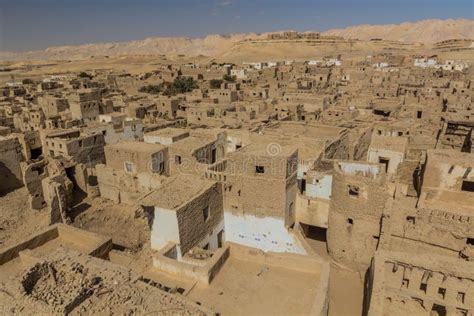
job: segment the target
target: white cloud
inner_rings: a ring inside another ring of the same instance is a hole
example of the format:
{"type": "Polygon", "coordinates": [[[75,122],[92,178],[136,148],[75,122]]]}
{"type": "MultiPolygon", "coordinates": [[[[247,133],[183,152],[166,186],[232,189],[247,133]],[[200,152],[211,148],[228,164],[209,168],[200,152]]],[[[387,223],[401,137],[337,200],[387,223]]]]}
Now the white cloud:
{"type": "Polygon", "coordinates": [[[232,0],[219,0],[218,5],[221,6],[228,6],[232,4],[232,0]]]}

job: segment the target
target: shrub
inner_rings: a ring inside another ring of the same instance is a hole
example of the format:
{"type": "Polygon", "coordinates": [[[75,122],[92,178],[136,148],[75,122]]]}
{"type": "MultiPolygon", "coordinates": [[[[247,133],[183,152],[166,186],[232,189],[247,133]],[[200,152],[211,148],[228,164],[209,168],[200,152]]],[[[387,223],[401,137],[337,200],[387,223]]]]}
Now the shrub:
{"type": "Polygon", "coordinates": [[[191,77],[178,77],[170,84],[168,86],[164,93],[166,95],[175,95],[177,94],[189,92],[199,87],[196,81],[191,77]]]}
{"type": "Polygon", "coordinates": [[[223,79],[226,81],[231,82],[235,82],[236,80],[236,76],[227,75],[227,74],[223,76],[223,79]]]}
{"type": "Polygon", "coordinates": [[[216,79],[212,79],[211,81],[210,79],[210,88],[213,89],[218,89],[220,88],[223,81],[223,80],[216,79]]]}
{"type": "Polygon", "coordinates": [[[162,90],[162,86],[160,85],[150,85],[143,86],[138,89],[139,92],[147,93],[152,94],[157,94],[161,92],[162,90]]]}

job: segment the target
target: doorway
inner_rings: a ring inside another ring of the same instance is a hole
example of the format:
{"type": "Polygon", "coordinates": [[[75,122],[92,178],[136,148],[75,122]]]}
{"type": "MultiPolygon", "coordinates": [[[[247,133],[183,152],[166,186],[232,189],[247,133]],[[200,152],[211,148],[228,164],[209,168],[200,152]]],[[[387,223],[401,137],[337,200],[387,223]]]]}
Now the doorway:
{"type": "Polygon", "coordinates": [[[385,166],[385,171],[388,172],[388,168],[390,160],[389,158],[381,157],[379,157],[379,163],[384,164],[385,166]]]}
{"type": "Polygon", "coordinates": [[[211,164],[215,163],[217,159],[217,152],[216,148],[215,148],[211,150],[211,164]]]}
{"type": "Polygon", "coordinates": [[[217,240],[218,248],[222,248],[224,240],[224,230],[221,230],[217,235],[217,240]]]}

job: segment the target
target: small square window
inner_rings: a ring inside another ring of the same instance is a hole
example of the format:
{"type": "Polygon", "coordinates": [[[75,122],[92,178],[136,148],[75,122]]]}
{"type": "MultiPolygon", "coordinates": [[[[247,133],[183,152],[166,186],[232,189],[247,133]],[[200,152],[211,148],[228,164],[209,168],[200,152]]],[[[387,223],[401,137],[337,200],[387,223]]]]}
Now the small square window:
{"type": "Polygon", "coordinates": [[[177,155],[175,157],[175,164],[179,164],[177,165],[181,164],[181,156],[177,155]]]}
{"type": "Polygon", "coordinates": [[[255,172],[258,174],[262,174],[266,171],[265,170],[264,166],[255,166],[255,172]]]}
{"type": "Polygon", "coordinates": [[[445,298],[446,290],[445,288],[439,288],[438,291],[439,296],[443,299],[445,298]]]}
{"type": "Polygon", "coordinates": [[[420,290],[424,292],[425,294],[427,290],[427,284],[425,283],[421,283],[420,286],[420,290]]]}
{"type": "Polygon", "coordinates": [[[415,224],[415,217],[413,216],[407,216],[406,218],[407,222],[412,223],[410,224],[415,224]]]}
{"type": "Polygon", "coordinates": [[[432,309],[435,313],[433,314],[438,315],[447,315],[446,308],[445,306],[436,304],[433,304],[432,309]]]}
{"type": "Polygon", "coordinates": [[[347,221],[348,224],[353,225],[353,219],[352,218],[348,218],[347,221]]]}
{"type": "Polygon", "coordinates": [[[469,192],[474,192],[474,181],[468,181],[464,180],[462,183],[461,188],[462,191],[469,192]]]}
{"type": "Polygon", "coordinates": [[[409,279],[403,279],[402,282],[402,287],[407,288],[408,288],[409,284],[409,279]]]}

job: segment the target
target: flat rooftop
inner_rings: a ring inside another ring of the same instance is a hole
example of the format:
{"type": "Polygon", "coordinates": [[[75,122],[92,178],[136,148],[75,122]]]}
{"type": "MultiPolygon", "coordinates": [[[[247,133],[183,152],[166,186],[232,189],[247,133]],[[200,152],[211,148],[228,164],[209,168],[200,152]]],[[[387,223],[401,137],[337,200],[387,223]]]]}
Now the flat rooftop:
{"type": "Polygon", "coordinates": [[[437,149],[433,150],[427,150],[428,160],[428,166],[431,161],[437,161],[445,163],[450,163],[454,165],[466,167],[470,167],[474,166],[474,153],[469,153],[461,152],[449,149],[437,149]]]}
{"type": "Polygon", "coordinates": [[[196,176],[180,174],[179,176],[171,178],[163,183],[161,187],[149,193],[140,200],[140,205],[150,206],[154,206],[167,209],[174,210],[178,209],[182,205],[190,201],[215,185],[216,182],[200,178],[196,176]]]}
{"type": "Polygon", "coordinates": [[[408,143],[408,138],[402,137],[381,136],[379,135],[372,135],[371,143],[369,148],[371,149],[386,150],[396,152],[400,152],[404,153],[406,150],[408,143]]]}
{"type": "Polygon", "coordinates": [[[146,133],[145,136],[154,136],[169,137],[173,137],[185,134],[189,134],[189,131],[185,129],[168,127],[169,128],[160,129],[146,133]]]}
{"type": "Polygon", "coordinates": [[[196,150],[206,146],[209,145],[215,141],[215,138],[205,137],[190,136],[175,142],[172,144],[168,146],[171,148],[175,148],[179,150],[189,151],[191,153],[196,150]]]}
{"type": "Polygon", "coordinates": [[[108,117],[106,116],[113,117],[126,117],[126,114],[119,112],[112,112],[110,113],[101,114],[98,116],[108,117]]]}
{"type": "Polygon", "coordinates": [[[113,149],[120,151],[130,152],[151,153],[157,152],[162,150],[166,148],[166,146],[158,144],[151,144],[142,142],[134,141],[123,141],[125,142],[120,142],[115,144],[109,145],[107,145],[108,148],[113,149]]]}
{"type": "Polygon", "coordinates": [[[427,194],[422,194],[420,198],[419,205],[427,208],[441,210],[461,215],[474,216],[474,194],[470,192],[448,190],[440,189],[428,188],[423,191],[427,194]]]}
{"type": "Polygon", "coordinates": [[[296,146],[282,145],[276,142],[261,142],[257,143],[252,143],[248,145],[243,147],[239,151],[235,152],[238,153],[256,156],[263,157],[291,157],[298,149],[296,146]]]}
{"type": "Polygon", "coordinates": [[[338,138],[347,131],[345,128],[338,127],[326,125],[316,124],[311,123],[307,124],[303,122],[285,122],[281,121],[273,126],[265,128],[264,134],[275,134],[281,136],[282,134],[290,136],[304,136],[317,139],[324,140],[333,140],[338,138]]]}

